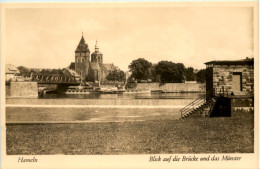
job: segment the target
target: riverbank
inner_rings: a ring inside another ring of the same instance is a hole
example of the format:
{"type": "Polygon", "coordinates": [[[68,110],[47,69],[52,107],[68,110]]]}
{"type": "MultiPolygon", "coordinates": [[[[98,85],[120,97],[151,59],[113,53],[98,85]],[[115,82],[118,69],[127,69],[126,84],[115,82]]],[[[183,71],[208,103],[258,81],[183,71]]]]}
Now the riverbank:
{"type": "Polygon", "coordinates": [[[193,118],[182,120],[160,120],[162,119],[153,120],[129,122],[90,123],[86,124],[51,124],[17,125],[7,125],[7,154],[12,155],[25,154],[23,155],[38,154],[92,154],[90,155],[99,154],[109,155],[124,154],[149,154],[192,153],[252,153],[254,149],[254,118],[252,110],[248,112],[240,110],[232,113],[232,117],[206,118],[193,118]]]}
{"type": "Polygon", "coordinates": [[[167,93],[182,93],[180,92],[187,93],[205,93],[206,91],[206,87],[204,83],[137,83],[135,88],[134,89],[134,90],[139,91],[148,91],[146,90],[153,91],[161,91],[167,93]]]}
{"type": "Polygon", "coordinates": [[[158,94],[144,93],[142,94],[100,94],[78,95],[46,95],[46,98],[42,99],[14,99],[16,98],[9,99],[5,99],[7,105],[97,105],[101,106],[110,105],[120,105],[143,106],[184,106],[195,100],[197,98],[204,94],[198,93],[180,93],[158,94]]]}

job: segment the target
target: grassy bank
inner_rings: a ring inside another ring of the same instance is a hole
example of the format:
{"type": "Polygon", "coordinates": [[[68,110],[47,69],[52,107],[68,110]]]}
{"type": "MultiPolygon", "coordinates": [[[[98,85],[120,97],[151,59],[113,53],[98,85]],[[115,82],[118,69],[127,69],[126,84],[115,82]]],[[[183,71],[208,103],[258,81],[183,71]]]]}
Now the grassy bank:
{"type": "Polygon", "coordinates": [[[236,111],[231,117],[209,118],[197,118],[181,120],[153,120],[140,122],[102,123],[70,124],[12,125],[7,125],[7,154],[103,154],[107,155],[114,154],[128,154],[179,153],[252,153],[254,148],[253,144],[254,140],[254,123],[253,112],[236,111]]]}

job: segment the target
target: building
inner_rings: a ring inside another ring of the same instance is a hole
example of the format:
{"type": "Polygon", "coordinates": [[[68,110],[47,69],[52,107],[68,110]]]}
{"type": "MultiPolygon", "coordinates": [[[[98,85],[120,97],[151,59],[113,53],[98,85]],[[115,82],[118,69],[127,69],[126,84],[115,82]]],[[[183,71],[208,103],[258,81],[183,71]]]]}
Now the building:
{"type": "Polygon", "coordinates": [[[211,97],[216,94],[221,94],[234,96],[253,95],[254,91],[254,59],[248,58],[241,60],[236,60],[214,61],[206,62],[206,91],[209,92],[211,97]]]}
{"type": "Polygon", "coordinates": [[[104,64],[103,61],[103,55],[99,50],[98,42],[96,40],[95,50],[90,56],[90,51],[88,45],[85,41],[83,34],[81,38],[81,39],[75,51],[75,62],[72,62],[69,67],[70,69],[75,70],[76,73],[79,74],[82,79],[82,80],[89,81],[106,81],[106,78],[109,73],[114,70],[117,70],[118,68],[112,64],[104,64]]]}
{"type": "Polygon", "coordinates": [[[243,106],[253,108],[254,102],[254,58],[248,58],[240,60],[230,60],[214,61],[206,62],[206,100],[204,96],[200,97],[180,110],[182,119],[191,116],[196,116],[200,117],[205,116],[215,117],[224,116],[230,117],[235,111],[232,110],[232,108],[239,104],[239,105],[243,104],[243,106]]]}
{"type": "Polygon", "coordinates": [[[67,68],[63,68],[65,69],[62,69],[63,74],[67,76],[71,76],[75,77],[75,80],[78,81],[80,80],[80,77],[78,73],[75,72],[77,71],[67,68]]]}
{"type": "Polygon", "coordinates": [[[19,71],[14,65],[10,64],[6,64],[5,67],[5,80],[6,82],[13,81],[17,81],[17,78],[20,76],[17,76],[21,73],[19,71]]]}

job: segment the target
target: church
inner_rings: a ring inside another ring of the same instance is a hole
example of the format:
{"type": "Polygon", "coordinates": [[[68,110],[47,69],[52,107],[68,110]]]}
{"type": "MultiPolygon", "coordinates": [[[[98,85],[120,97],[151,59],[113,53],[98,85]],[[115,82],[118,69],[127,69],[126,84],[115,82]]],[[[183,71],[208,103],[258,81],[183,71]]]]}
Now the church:
{"type": "Polygon", "coordinates": [[[83,34],[81,38],[81,39],[75,51],[75,61],[70,64],[69,68],[75,71],[81,77],[83,81],[94,81],[92,82],[98,81],[102,81],[100,82],[106,81],[106,77],[107,77],[109,73],[115,70],[118,70],[118,67],[117,67],[112,64],[104,64],[103,61],[103,55],[99,50],[98,44],[96,40],[95,50],[90,56],[90,51],[88,45],[85,41],[83,34]]]}

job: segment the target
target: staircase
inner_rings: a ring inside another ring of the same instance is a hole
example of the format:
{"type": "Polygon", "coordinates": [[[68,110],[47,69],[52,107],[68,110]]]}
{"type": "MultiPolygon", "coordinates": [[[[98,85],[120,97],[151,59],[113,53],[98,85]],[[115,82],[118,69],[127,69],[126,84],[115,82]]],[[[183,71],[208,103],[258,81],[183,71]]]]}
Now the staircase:
{"type": "Polygon", "coordinates": [[[215,105],[216,101],[216,97],[212,97],[211,99],[207,100],[206,101],[206,96],[201,96],[180,110],[182,120],[183,119],[189,117],[205,117],[210,116],[211,113],[215,105]]]}

